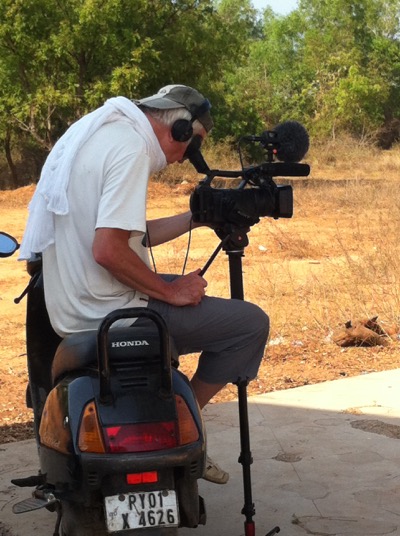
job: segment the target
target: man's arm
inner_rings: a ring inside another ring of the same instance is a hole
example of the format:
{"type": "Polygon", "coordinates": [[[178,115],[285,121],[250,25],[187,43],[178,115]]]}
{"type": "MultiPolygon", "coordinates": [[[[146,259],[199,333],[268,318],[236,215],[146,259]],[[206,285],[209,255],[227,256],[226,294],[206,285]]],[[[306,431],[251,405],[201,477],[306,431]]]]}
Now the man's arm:
{"type": "Polygon", "coordinates": [[[199,224],[194,222],[191,223],[192,213],[189,211],[178,215],[147,221],[148,237],[148,245],[155,246],[167,242],[184,234],[190,230],[199,226],[199,224]]]}
{"type": "MultiPolygon", "coordinates": [[[[121,229],[99,228],[95,233],[92,250],[95,261],[111,273],[116,279],[129,287],[142,292],[149,296],[177,306],[192,305],[198,304],[204,295],[207,282],[199,275],[200,269],[178,278],[171,282],[167,282],[151,270],[129,246],[130,232],[121,229]]],[[[183,228],[183,221],[177,225],[172,225],[168,234],[174,229],[183,228]]]]}

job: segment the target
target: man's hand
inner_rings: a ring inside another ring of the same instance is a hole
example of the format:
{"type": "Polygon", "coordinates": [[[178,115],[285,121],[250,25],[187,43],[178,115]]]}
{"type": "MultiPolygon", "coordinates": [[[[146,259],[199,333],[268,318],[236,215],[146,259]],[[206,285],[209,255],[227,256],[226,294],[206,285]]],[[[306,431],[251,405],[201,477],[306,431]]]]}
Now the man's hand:
{"type": "Polygon", "coordinates": [[[129,231],[117,229],[100,228],[96,230],[93,246],[93,257],[100,265],[111,273],[116,279],[124,284],[149,296],[176,306],[197,305],[205,295],[206,281],[200,274],[201,270],[199,269],[184,276],[179,277],[170,282],[166,281],[157,274],[153,272],[129,246],[128,242],[130,235],[129,231]]]}
{"type": "Polygon", "coordinates": [[[170,283],[169,282],[171,294],[168,302],[172,305],[178,306],[193,305],[198,305],[205,294],[205,290],[207,286],[207,281],[199,275],[202,270],[198,269],[197,270],[186,275],[179,277],[170,283]]]}

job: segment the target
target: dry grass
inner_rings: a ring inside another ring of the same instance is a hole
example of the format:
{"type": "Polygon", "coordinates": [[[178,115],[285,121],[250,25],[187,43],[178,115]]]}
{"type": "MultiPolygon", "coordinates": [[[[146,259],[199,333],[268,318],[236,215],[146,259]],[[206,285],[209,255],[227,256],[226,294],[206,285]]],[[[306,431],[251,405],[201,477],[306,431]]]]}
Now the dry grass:
{"type": "MultiPolygon", "coordinates": [[[[285,324],[318,327],[322,335],[328,333],[345,319],[377,313],[388,322],[397,322],[399,318],[399,255],[400,183],[398,173],[400,166],[400,147],[396,146],[390,151],[381,151],[366,144],[358,144],[349,138],[342,138],[311,149],[307,158],[312,170],[308,181],[294,179],[295,214],[292,220],[273,220],[266,218],[252,229],[244,263],[247,274],[247,297],[264,306],[274,320],[275,336],[285,329],[285,324]]],[[[211,168],[226,169],[238,169],[237,156],[209,147],[204,153],[211,168]]],[[[194,179],[189,166],[181,189],[185,194],[193,187],[194,179]]],[[[171,167],[162,179],[168,183],[177,183],[171,167]]],[[[181,241],[181,254],[175,248],[172,255],[174,259],[183,257],[186,241],[181,241]]],[[[214,271],[221,270],[221,262],[214,271]]]]}
{"type": "MultiPolygon", "coordinates": [[[[398,343],[394,342],[386,348],[355,348],[341,349],[332,342],[331,333],[350,319],[378,315],[384,325],[399,324],[400,312],[400,182],[397,171],[400,158],[400,147],[384,153],[364,146],[353,146],[346,140],[311,150],[308,160],[312,167],[312,175],[309,181],[294,180],[295,217],[290,220],[265,218],[249,232],[250,243],[243,259],[245,297],[261,306],[271,317],[270,343],[257,380],[250,385],[250,393],[263,392],[399,366],[398,343]]],[[[0,442],[21,438],[31,415],[24,407],[24,395],[26,379],[24,349],[24,305],[16,307],[11,300],[21,292],[27,281],[23,266],[14,259],[3,259],[0,264],[0,299],[2,347],[0,353],[0,442]]],[[[189,193],[199,178],[188,166],[174,166],[151,183],[149,199],[149,217],[163,216],[188,209],[189,193]]],[[[28,187],[12,192],[0,192],[0,228],[21,239],[26,217],[26,207],[34,188],[28,187]]],[[[158,272],[181,273],[188,244],[186,235],[169,244],[154,249],[158,272]]],[[[210,229],[202,228],[193,233],[187,271],[202,267],[220,241],[210,229]]],[[[207,272],[208,293],[229,297],[229,280],[227,256],[221,252],[207,272]]],[[[223,169],[237,169],[237,159],[208,147],[206,157],[211,167],[223,169]],[[212,165],[214,158],[218,158],[218,165],[212,165]]],[[[196,365],[196,355],[182,360],[182,369],[190,376],[196,365]]],[[[230,386],[216,400],[226,400],[235,397],[236,391],[230,386]]]]}
{"type": "MultiPolygon", "coordinates": [[[[353,180],[367,179],[392,180],[397,180],[400,163],[400,145],[395,145],[390,151],[383,151],[370,144],[357,141],[348,136],[342,136],[341,138],[320,143],[316,140],[312,140],[310,150],[305,159],[311,166],[310,179],[353,180]]],[[[211,169],[240,169],[240,162],[237,151],[232,151],[229,145],[221,145],[215,146],[210,143],[206,143],[203,152],[206,160],[211,169]]],[[[161,175],[163,181],[172,184],[177,184],[184,180],[193,181],[196,176],[190,164],[185,164],[177,170],[174,166],[168,168],[161,175]]]]}
{"type": "MultiPolygon", "coordinates": [[[[297,187],[294,193],[299,207],[293,220],[272,222],[264,220],[257,231],[267,228],[265,244],[275,262],[263,264],[259,274],[260,279],[270,282],[259,292],[274,319],[282,315],[290,319],[290,324],[299,323],[319,331],[322,336],[336,327],[338,322],[351,318],[378,314],[387,321],[397,322],[399,313],[399,263],[400,183],[385,184],[380,181],[367,183],[321,183],[313,187],[297,187]],[[276,311],[270,300],[277,297],[276,311]]],[[[278,333],[284,327],[274,321],[278,333]]]]}

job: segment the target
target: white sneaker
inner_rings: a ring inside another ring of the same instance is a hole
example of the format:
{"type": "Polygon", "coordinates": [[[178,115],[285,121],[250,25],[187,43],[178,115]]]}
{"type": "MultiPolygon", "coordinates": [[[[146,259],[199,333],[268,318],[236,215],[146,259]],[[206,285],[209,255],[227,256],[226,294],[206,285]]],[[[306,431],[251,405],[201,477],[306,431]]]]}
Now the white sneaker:
{"type": "Polygon", "coordinates": [[[206,466],[205,473],[203,477],[206,480],[218,484],[226,484],[229,479],[229,473],[220,468],[218,464],[217,464],[207,455],[206,462],[206,466]]]}

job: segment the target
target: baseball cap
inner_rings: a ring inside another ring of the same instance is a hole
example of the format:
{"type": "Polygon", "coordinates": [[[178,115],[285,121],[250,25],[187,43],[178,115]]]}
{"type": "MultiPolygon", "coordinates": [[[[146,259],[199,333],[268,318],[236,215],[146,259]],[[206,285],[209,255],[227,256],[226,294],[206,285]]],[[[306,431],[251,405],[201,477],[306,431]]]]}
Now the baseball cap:
{"type": "Polygon", "coordinates": [[[139,105],[152,108],[161,109],[165,109],[186,108],[192,115],[193,119],[197,119],[203,125],[207,132],[211,130],[213,126],[213,121],[210,112],[211,105],[207,99],[199,92],[195,89],[184,85],[167,85],[159,90],[157,94],[135,101],[139,105]]]}

